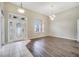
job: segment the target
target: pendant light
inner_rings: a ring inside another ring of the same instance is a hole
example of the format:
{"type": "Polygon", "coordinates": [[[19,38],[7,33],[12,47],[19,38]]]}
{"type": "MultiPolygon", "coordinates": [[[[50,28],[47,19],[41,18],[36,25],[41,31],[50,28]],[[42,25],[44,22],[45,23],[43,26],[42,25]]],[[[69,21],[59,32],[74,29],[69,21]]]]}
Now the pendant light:
{"type": "Polygon", "coordinates": [[[54,20],[56,16],[54,14],[50,16],[48,17],[53,21],[54,20]]]}
{"type": "Polygon", "coordinates": [[[53,21],[54,20],[56,16],[53,11],[53,6],[51,4],[50,9],[50,14],[49,18],[53,21]]]}
{"type": "Polygon", "coordinates": [[[22,7],[18,8],[18,12],[20,13],[24,13],[25,11],[23,8],[22,2],[21,1],[21,6],[22,7]]]}

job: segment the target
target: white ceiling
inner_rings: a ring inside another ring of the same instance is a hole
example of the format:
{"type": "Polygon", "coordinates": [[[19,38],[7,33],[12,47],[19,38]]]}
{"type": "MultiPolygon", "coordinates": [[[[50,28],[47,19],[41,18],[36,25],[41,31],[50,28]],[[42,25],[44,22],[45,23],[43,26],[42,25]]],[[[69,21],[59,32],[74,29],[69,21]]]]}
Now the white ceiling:
{"type": "MultiPolygon", "coordinates": [[[[58,13],[68,9],[71,8],[78,6],[79,4],[78,2],[23,2],[22,5],[23,3],[23,7],[36,12],[41,13],[48,16],[51,15],[51,6],[54,6],[52,7],[53,13],[58,13]]],[[[18,6],[20,6],[21,3],[19,2],[12,2],[12,4],[14,4],[18,6]]]]}

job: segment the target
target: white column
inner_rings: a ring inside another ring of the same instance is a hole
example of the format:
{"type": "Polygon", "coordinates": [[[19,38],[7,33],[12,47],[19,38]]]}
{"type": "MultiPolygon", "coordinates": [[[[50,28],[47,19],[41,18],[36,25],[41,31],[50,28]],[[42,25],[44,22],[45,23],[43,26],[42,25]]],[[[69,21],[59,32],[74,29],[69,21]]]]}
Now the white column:
{"type": "Polygon", "coordinates": [[[1,17],[0,19],[0,49],[1,47],[1,17]]]}
{"type": "Polygon", "coordinates": [[[79,20],[78,18],[77,25],[77,40],[79,43],[79,20]]]}
{"type": "Polygon", "coordinates": [[[1,13],[1,8],[0,11],[0,47],[1,49],[2,41],[1,43],[2,37],[2,24],[1,13]]]}
{"type": "Polygon", "coordinates": [[[5,37],[4,34],[4,21],[3,8],[3,3],[1,3],[0,6],[0,48],[1,48],[5,37]]]}

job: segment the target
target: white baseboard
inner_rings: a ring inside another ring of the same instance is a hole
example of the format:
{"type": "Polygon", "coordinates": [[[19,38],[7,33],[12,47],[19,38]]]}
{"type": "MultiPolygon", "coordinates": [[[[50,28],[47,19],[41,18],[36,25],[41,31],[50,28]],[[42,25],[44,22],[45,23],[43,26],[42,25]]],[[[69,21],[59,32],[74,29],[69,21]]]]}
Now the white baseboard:
{"type": "Polygon", "coordinates": [[[50,35],[48,36],[57,37],[67,39],[72,40],[76,40],[76,38],[64,37],[62,37],[54,35],[50,35]]]}
{"type": "Polygon", "coordinates": [[[42,36],[32,37],[28,39],[33,39],[43,37],[47,36],[48,35],[44,35],[42,36]]]}

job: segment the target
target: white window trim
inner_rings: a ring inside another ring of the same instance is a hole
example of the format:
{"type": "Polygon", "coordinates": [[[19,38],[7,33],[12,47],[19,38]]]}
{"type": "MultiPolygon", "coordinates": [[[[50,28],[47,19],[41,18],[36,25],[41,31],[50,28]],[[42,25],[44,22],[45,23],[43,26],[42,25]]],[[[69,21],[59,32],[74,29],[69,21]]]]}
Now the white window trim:
{"type": "Polygon", "coordinates": [[[41,32],[36,32],[35,29],[35,25],[34,28],[34,33],[44,33],[44,23],[42,21],[41,28],[41,32]]]}

